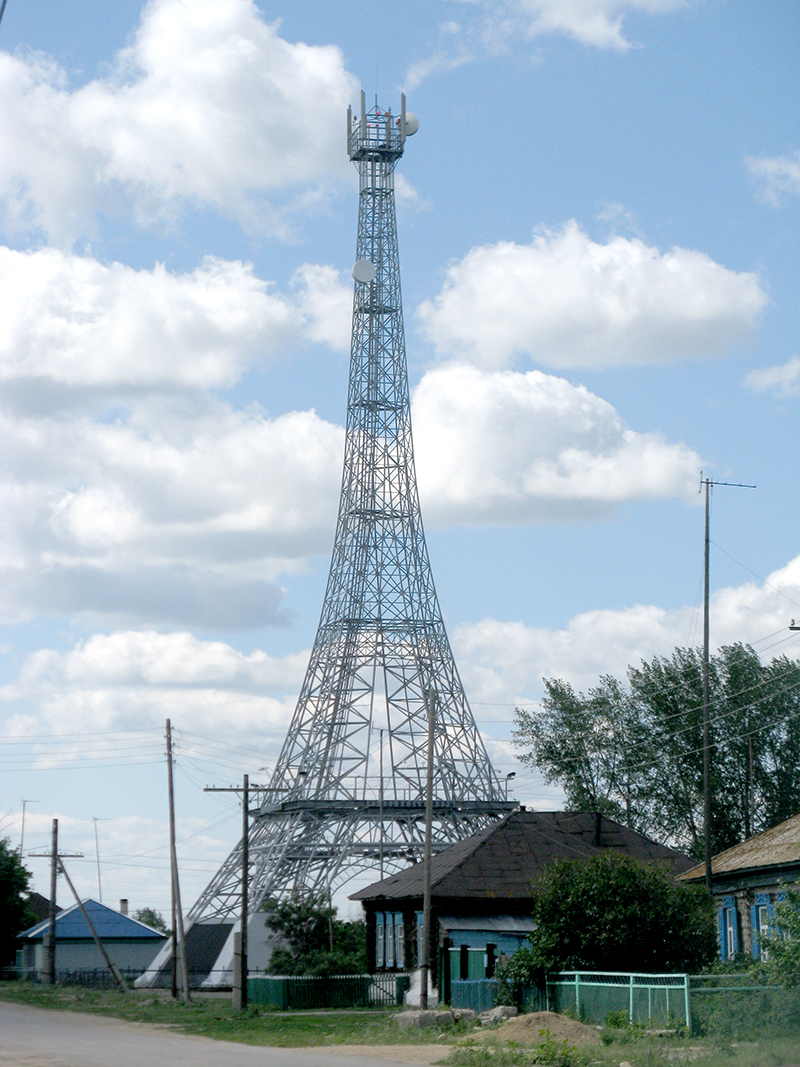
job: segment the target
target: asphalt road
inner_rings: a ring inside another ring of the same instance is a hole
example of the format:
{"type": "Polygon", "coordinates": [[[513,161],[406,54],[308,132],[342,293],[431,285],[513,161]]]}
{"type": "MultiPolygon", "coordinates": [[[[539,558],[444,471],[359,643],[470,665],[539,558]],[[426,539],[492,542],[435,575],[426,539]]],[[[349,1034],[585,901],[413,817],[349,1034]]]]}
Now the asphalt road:
{"type": "Polygon", "coordinates": [[[152,1024],[140,1024],[82,1013],[41,1009],[0,1002],[0,1067],[324,1067],[407,1067],[409,1062],[427,1062],[447,1056],[447,1049],[426,1047],[426,1057],[408,1057],[397,1049],[398,1059],[349,1052],[344,1045],[333,1049],[293,1049],[252,1046],[181,1034],[152,1024]]]}

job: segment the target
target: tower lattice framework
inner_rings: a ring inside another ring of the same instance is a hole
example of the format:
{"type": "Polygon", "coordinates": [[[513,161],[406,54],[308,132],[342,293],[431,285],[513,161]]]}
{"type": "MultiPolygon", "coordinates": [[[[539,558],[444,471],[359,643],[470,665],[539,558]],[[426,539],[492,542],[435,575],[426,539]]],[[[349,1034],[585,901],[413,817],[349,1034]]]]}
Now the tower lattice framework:
{"type": "MultiPolygon", "coordinates": [[[[277,765],[256,814],[250,837],[249,899],[251,913],[260,909],[265,898],[309,891],[329,893],[366,867],[391,873],[423,857],[429,691],[435,691],[433,847],[438,849],[469,835],[516,806],[505,799],[467,701],[444,626],[427,553],[415,475],[401,297],[393,173],[417,121],[402,108],[398,119],[376,108],[366,113],[363,92],[360,117],[348,113],[347,145],[360,177],[358,226],[344,467],[334,547],[322,612],[305,679],[277,765]]],[[[240,911],[241,843],[230,855],[188,915],[192,923],[234,921],[240,911]]]]}

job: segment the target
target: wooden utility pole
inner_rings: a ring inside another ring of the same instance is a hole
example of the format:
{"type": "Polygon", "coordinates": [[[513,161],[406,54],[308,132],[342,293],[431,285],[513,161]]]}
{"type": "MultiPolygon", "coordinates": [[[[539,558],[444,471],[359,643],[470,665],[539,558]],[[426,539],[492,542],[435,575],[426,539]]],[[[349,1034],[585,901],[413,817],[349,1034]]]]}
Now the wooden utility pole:
{"type": "Polygon", "coordinates": [[[102,896],[101,873],[99,853],[98,822],[101,821],[109,821],[105,819],[100,819],[97,817],[92,817],[94,825],[94,831],[96,846],[96,862],[97,868],[98,896],[99,902],[102,903],[102,896]]]}
{"type": "Polygon", "coordinates": [[[711,479],[703,479],[701,471],[701,490],[705,486],[704,596],[703,647],[703,784],[705,887],[711,893],[712,885],[711,807],[711,756],[709,700],[709,581],[710,559],[710,487],[717,485],[752,488],[757,486],[740,483],[716,482],[711,479]]]}
{"type": "Polygon", "coordinates": [[[109,956],[102,942],[99,937],[87,911],[78,895],[62,861],[59,856],[59,865],[60,871],[64,876],[86,923],[90,933],[107,966],[123,992],[127,992],[128,988],[123,976],[117,965],[109,956]]]}
{"type": "MultiPolygon", "coordinates": [[[[248,774],[244,774],[242,790],[243,799],[242,860],[241,887],[240,932],[234,935],[233,987],[232,992],[233,1007],[235,1011],[246,1010],[248,1004],[247,977],[248,973],[248,931],[249,893],[249,800],[251,788],[265,790],[260,786],[251,787],[248,774]]],[[[239,787],[205,787],[204,792],[239,792],[239,787]]]]}
{"type": "Polygon", "coordinates": [[[703,697],[703,787],[704,809],[704,848],[705,882],[706,889],[711,893],[712,883],[711,817],[710,719],[709,714],[709,575],[710,523],[709,506],[711,481],[707,478],[704,483],[705,487],[705,529],[704,552],[704,605],[703,628],[703,671],[702,675],[703,697]]]}
{"type": "Polygon", "coordinates": [[[22,812],[21,827],[19,853],[20,859],[21,861],[23,857],[25,824],[25,814],[27,805],[31,803],[39,803],[39,801],[26,798],[21,798],[22,812]]]}
{"type": "Polygon", "coordinates": [[[428,727],[426,793],[425,833],[424,844],[424,861],[423,924],[420,969],[420,1008],[427,1009],[430,978],[431,906],[431,877],[432,831],[433,781],[434,753],[434,733],[437,695],[435,689],[431,688],[428,691],[428,727]]]}
{"type": "Polygon", "coordinates": [[[51,854],[49,916],[48,939],[46,951],[43,944],[43,951],[45,956],[44,965],[44,982],[48,984],[55,984],[56,927],[57,878],[58,868],[58,819],[54,818],[52,822],[51,841],[51,854]]]}
{"type": "Polygon", "coordinates": [[[171,726],[171,720],[166,719],[166,734],[168,773],[170,849],[172,895],[173,939],[173,996],[177,995],[175,972],[175,949],[177,951],[183,998],[186,1003],[191,1001],[185,947],[185,938],[179,881],[176,844],[173,769],[173,752],[171,726]]]}
{"type": "MultiPolygon", "coordinates": [[[[57,876],[59,872],[60,859],[58,851],[58,819],[53,819],[52,824],[50,853],[29,853],[29,858],[49,858],[51,863],[50,874],[49,922],[48,931],[43,937],[42,983],[55,985],[56,975],[55,959],[56,953],[57,876]]],[[[66,853],[68,857],[82,858],[84,853],[66,853]]]]}
{"type": "Polygon", "coordinates": [[[243,818],[241,898],[241,936],[240,959],[240,1008],[243,1012],[248,1006],[248,990],[247,986],[248,966],[248,913],[249,907],[248,896],[249,850],[249,774],[243,774],[243,797],[242,808],[243,818]]]}
{"type": "Polygon", "coordinates": [[[380,839],[379,851],[380,863],[380,880],[384,879],[384,822],[383,817],[384,795],[383,747],[383,729],[379,730],[379,805],[380,839]]]}

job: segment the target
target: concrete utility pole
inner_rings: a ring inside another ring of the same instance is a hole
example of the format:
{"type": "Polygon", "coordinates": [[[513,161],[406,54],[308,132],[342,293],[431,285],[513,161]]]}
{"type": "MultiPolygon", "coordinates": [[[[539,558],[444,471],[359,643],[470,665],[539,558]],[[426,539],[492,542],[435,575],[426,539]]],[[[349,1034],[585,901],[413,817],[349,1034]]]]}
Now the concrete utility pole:
{"type": "MultiPolygon", "coordinates": [[[[183,999],[188,1004],[191,999],[189,985],[185,944],[176,847],[173,768],[173,752],[171,726],[171,720],[166,719],[166,734],[168,774],[171,878],[172,890],[173,949],[177,946],[178,952],[183,999]]],[[[177,995],[175,976],[175,955],[173,951],[173,996],[177,995]]]]}
{"type": "Polygon", "coordinates": [[[703,639],[703,773],[705,888],[711,893],[712,887],[711,809],[711,756],[709,700],[709,581],[710,559],[710,490],[712,486],[719,485],[735,487],[756,488],[756,486],[739,483],[716,482],[711,479],[703,479],[701,471],[701,490],[705,486],[704,596],[703,639]]]}

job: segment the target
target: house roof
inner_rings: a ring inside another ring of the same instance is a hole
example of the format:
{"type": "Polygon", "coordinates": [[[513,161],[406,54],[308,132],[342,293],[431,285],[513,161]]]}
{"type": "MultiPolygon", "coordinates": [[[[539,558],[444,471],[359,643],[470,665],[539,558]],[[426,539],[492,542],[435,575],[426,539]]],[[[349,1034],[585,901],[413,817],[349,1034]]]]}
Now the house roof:
{"type": "MultiPolygon", "coordinates": [[[[49,917],[49,899],[36,891],[31,891],[27,894],[26,903],[28,908],[35,918],[40,921],[49,917]]],[[[62,909],[56,904],[56,912],[59,913],[62,909]]]]}
{"type": "MultiPolygon", "coordinates": [[[[770,829],[762,832],[735,846],[712,857],[712,874],[717,875],[755,869],[785,865],[800,866],[800,813],[770,829]]],[[[680,876],[683,881],[703,880],[705,873],[704,863],[691,868],[680,876]]]]}
{"type": "MultiPolygon", "coordinates": [[[[692,864],[688,858],[610,819],[591,812],[543,812],[519,810],[473,836],[449,847],[433,857],[431,867],[431,891],[434,898],[519,899],[532,896],[531,882],[549,863],[559,859],[586,859],[609,851],[639,859],[669,864],[676,872],[685,870],[692,864]],[[599,819],[599,846],[593,844],[599,819]]],[[[370,900],[422,897],[423,892],[423,864],[419,863],[393,876],[373,884],[353,894],[349,899],[370,900]]]]}
{"type": "MultiPolygon", "coordinates": [[[[98,935],[101,940],[150,940],[163,939],[164,935],[138,920],[122,914],[92,899],[83,900],[83,905],[98,935]]],[[[60,911],[56,917],[56,940],[90,940],[92,936],[78,905],[60,911]]],[[[49,918],[22,932],[17,936],[30,940],[40,940],[49,928],[49,918]]]]}
{"type": "Polygon", "coordinates": [[[446,932],[465,931],[487,931],[511,934],[530,934],[536,927],[536,921],[529,917],[502,915],[493,915],[477,917],[439,916],[439,927],[446,932]]]}

